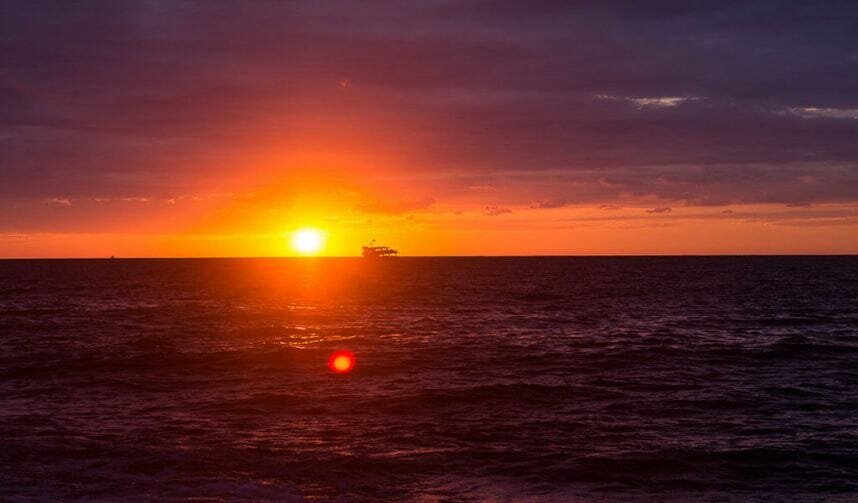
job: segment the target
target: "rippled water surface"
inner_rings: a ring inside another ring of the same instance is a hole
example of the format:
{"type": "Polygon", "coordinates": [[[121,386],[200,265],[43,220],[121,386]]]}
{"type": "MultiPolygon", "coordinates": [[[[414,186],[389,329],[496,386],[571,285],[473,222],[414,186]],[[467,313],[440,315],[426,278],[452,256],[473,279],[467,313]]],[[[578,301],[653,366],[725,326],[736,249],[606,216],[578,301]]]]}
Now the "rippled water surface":
{"type": "Polygon", "coordinates": [[[858,496],[858,258],[721,258],[335,259],[0,261],[0,500],[197,500],[588,501],[854,501],[858,496]],[[335,349],[349,349],[357,355],[357,368],[348,375],[331,374],[325,363],[335,349]]]}

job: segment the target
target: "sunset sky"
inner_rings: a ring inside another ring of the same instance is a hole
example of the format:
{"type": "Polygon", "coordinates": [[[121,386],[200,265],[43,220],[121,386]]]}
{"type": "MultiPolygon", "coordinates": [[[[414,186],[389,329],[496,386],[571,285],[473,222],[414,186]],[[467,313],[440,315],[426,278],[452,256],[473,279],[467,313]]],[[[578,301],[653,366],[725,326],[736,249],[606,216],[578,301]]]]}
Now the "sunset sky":
{"type": "Polygon", "coordinates": [[[326,231],[325,255],[355,255],[373,238],[408,255],[858,253],[858,2],[719,1],[688,11],[685,1],[488,1],[346,2],[2,1],[0,13],[0,257],[289,256],[289,234],[308,226],[326,231]]]}

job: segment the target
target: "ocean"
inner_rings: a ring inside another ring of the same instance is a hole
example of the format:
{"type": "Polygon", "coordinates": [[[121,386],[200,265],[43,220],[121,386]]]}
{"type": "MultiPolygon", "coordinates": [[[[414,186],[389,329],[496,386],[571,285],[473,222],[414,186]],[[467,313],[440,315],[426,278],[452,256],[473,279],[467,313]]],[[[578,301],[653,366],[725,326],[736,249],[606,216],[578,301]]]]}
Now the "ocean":
{"type": "Polygon", "coordinates": [[[858,501],[858,257],[688,257],[404,258],[390,259],[0,260],[0,501],[265,501],[858,501]],[[352,350],[357,360],[353,372],[336,375],[326,365],[332,351],[352,350]]]}

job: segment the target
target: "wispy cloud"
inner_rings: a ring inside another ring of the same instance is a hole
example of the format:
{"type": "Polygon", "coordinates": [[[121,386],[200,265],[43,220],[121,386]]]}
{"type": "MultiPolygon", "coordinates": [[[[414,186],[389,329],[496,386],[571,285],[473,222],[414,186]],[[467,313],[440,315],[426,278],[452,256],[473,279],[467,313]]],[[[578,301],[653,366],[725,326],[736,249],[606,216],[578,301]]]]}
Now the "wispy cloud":
{"type": "Polygon", "coordinates": [[[122,202],[129,203],[142,203],[151,202],[153,198],[147,197],[96,197],[91,199],[92,201],[100,203],[122,202]]]}
{"type": "Polygon", "coordinates": [[[70,199],[66,198],[58,198],[54,197],[56,198],[51,198],[47,200],[47,203],[55,205],[64,206],[69,207],[67,206],[72,206],[72,202],[70,199]]]}
{"type": "Polygon", "coordinates": [[[359,212],[368,213],[394,215],[398,215],[426,209],[435,204],[435,199],[430,197],[417,200],[403,201],[386,201],[376,200],[363,202],[356,205],[354,209],[359,212]]]}
{"type": "Polygon", "coordinates": [[[620,101],[624,101],[634,105],[640,108],[652,107],[653,108],[671,108],[676,107],[686,102],[699,100],[703,98],[692,96],[669,96],[647,97],[634,97],[600,94],[596,96],[601,99],[620,101]]]}
{"type": "Polygon", "coordinates": [[[573,203],[565,198],[554,198],[552,199],[545,199],[534,201],[530,204],[530,208],[535,209],[552,209],[564,207],[573,203]]]}
{"type": "Polygon", "coordinates": [[[646,210],[646,213],[657,214],[671,213],[672,209],[671,207],[657,207],[650,209],[646,210]]]}
{"type": "Polygon", "coordinates": [[[796,115],[808,119],[847,119],[858,120],[858,108],[829,108],[807,107],[790,107],[785,110],[791,114],[796,115]]]}
{"type": "Polygon", "coordinates": [[[483,214],[487,216],[496,216],[504,214],[512,213],[512,210],[508,208],[496,206],[488,206],[483,209],[483,214]]]}

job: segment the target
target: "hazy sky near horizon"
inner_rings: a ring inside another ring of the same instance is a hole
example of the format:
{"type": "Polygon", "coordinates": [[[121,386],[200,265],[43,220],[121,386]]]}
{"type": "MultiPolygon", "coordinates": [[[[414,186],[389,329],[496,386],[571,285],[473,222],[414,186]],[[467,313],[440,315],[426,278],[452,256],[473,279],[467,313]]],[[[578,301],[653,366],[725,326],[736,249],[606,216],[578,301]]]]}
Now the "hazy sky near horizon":
{"type": "Polygon", "coordinates": [[[0,256],[90,255],[109,250],[131,255],[276,254],[283,233],[305,224],[331,230],[334,254],[347,254],[360,242],[374,236],[418,253],[601,253],[858,252],[858,2],[719,1],[692,8],[685,1],[471,1],[367,2],[7,1],[0,8],[0,256]]]}

